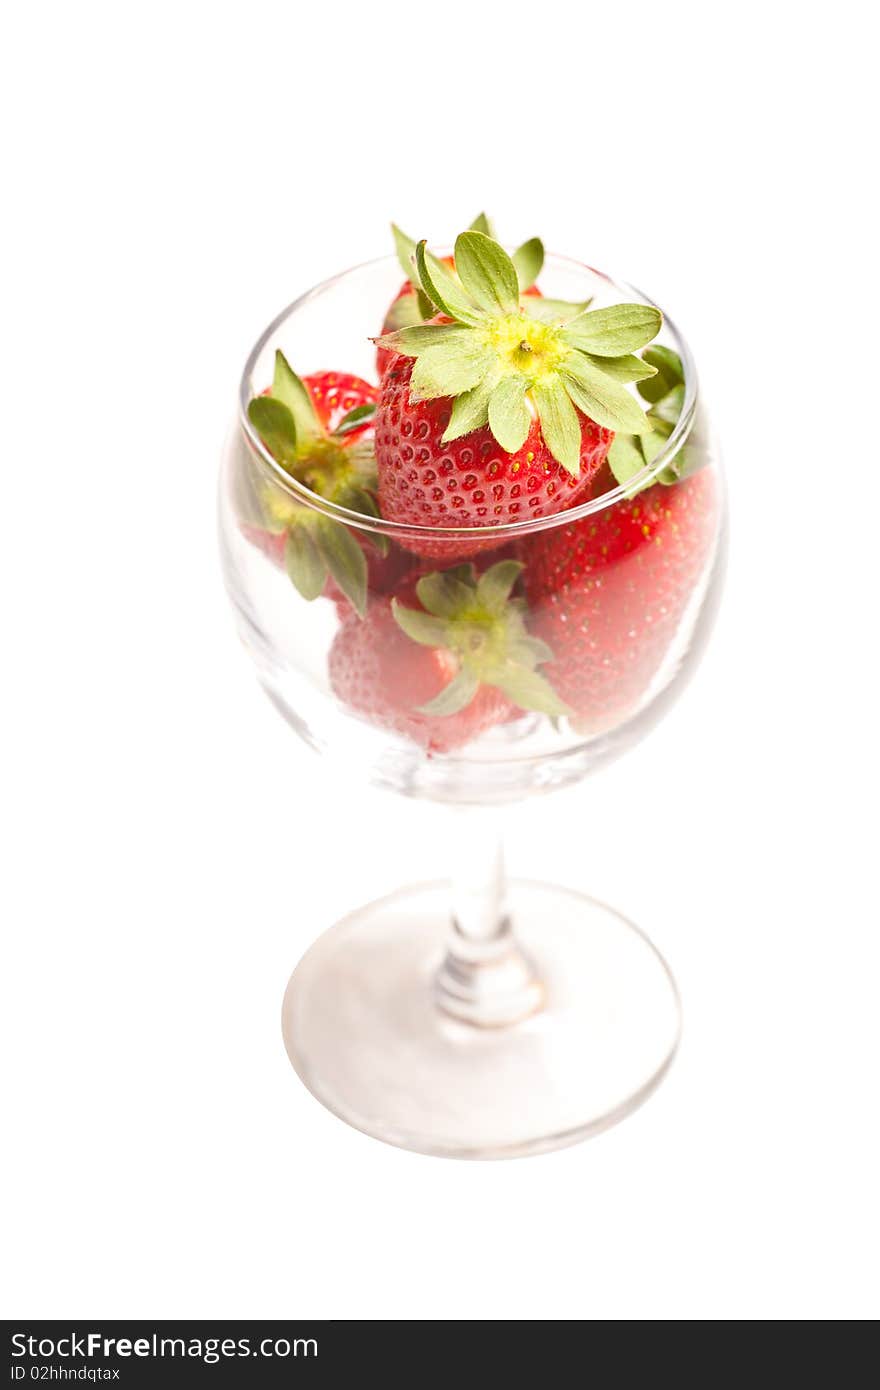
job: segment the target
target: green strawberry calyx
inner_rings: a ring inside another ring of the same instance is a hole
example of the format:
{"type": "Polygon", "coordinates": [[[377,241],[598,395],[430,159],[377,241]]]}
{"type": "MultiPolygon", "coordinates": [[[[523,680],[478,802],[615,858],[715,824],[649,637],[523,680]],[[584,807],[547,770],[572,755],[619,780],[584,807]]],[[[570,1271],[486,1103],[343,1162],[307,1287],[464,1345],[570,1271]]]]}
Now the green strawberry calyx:
{"type": "MultiPolygon", "coordinates": [[[[392,222],[391,228],[398,260],[404,274],[415,293],[400,296],[392,305],[386,318],[385,331],[389,332],[424,323],[435,316],[436,308],[421,286],[416,267],[417,243],[392,222]]],[[[522,294],[533,286],[543,266],[544,250],[539,238],[532,238],[519,247],[513,255],[522,294]]],[[[470,225],[469,230],[479,232],[494,238],[492,224],[485,212],[481,212],[470,225]]],[[[455,276],[455,269],[453,265],[450,272],[455,276]]]]}
{"type": "MultiPolygon", "coordinates": [[[[269,392],[251,399],[247,416],[268,450],[286,473],[315,494],[335,505],[379,519],[375,454],[372,441],[347,437],[369,422],[376,410],[370,402],[352,409],[330,433],[322,426],[306,384],[296,375],[281,351],[276,352],[273,382],[269,392]]],[[[286,532],[285,563],[288,575],[302,597],[310,601],[323,593],[329,574],[362,618],[367,606],[367,561],[361,545],[343,524],[295,500],[269,484],[261,497],[264,523],[276,533],[286,532]]],[[[365,537],[384,554],[388,541],[379,533],[364,532],[365,537]]]]}
{"type": "Polygon", "coordinates": [[[423,576],[416,584],[416,593],[423,611],[408,608],[394,598],[391,609],[399,626],[414,642],[453,653],[458,669],[450,683],[419,711],[432,716],[451,716],[469,705],[481,686],[496,687],[521,709],[556,716],[571,713],[537,666],[553,659],[553,652],[545,642],[529,634],[525,621],[526,601],[511,594],[524,565],[514,560],[500,560],[478,576],[472,563],[423,576]]]}
{"type": "Polygon", "coordinates": [[[572,476],[579,474],[581,438],[579,411],[606,429],[639,435],[652,428],[641,407],[625,386],[655,376],[655,367],[634,355],[655,337],[663,321],[659,310],[650,305],[624,304],[598,309],[523,295],[518,265],[494,239],[479,230],[467,230],[456,239],[454,254],[455,274],[428,252],[424,240],[415,247],[414,266],[422,292],[449,322],[431,322],[399,329],[378,339],[379,345],[416,359],[409,388],[412,399],[454,398],[451,418],[442,440],[445,444],[486,425],[505,452],[514,453],[523,446],[536,416],[549,452],[572,476]]]}
{"type": "MultiPolygon", "coordinates": [[[[681,357],[670,348],[655,344],[644,352],[643,360],[654,369],[654,376],[638,383],[637,390],[649,406],[647,412],[648,430],[637,434],[616,434],[609,451],[608,462],[615,480],[625,488],[655,460],[670,438],[683,409],[685,392],[685,375],[681,357]]],[[[704,460],[700,450],[685,445],[659,472],[645,482],[630,487],[630,496],[658,482],[668,486],[677,483],[698,470],[704,460]]]]}

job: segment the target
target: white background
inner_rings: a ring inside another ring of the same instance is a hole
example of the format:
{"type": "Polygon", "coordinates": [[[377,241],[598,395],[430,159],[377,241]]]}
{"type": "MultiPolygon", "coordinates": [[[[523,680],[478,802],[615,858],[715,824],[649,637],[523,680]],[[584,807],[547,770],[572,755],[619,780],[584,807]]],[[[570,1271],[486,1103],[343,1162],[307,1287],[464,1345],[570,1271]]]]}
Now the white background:
{"type": "Polygon", "coordinates": [[[876,684],[878,531],[874,48],[863,4],[537,6],[296,5],[20,5],[2,37],[6,209],[2,228],[4,721],[3,1050],[9,1096],[5,1145],[6,1316],[269,1316],[619,1319],[863,1318],[876,1315],[878,1006],[876,684]],[[668,1082],[639,1114],[592,1143],[537,1159],[478,1165],[422,1158],[371,1142],[325,1114],[294,1078],[280,1042],[278,1012],[285,980],[301,952],[338,914],[377,893],[441,869],[447,851],[433,815],[351,785],[343,804],[264,699],[233,636],[214,553],[214,477],[242,362],[262,324],[308,284],[388,248],[388,218],[441,243],[486,206],[511,242],[540,231],[548,245],[624,275],[666,304],[692,340],[725,446],[732,493],[733,551],[726,600],[709,656],[674,712],[644,745],[574,793],[521,808],[510,841],[513,861],[612,901],[647,927],[673,962],[686,1000],[686,1041],[668,1082]]]}

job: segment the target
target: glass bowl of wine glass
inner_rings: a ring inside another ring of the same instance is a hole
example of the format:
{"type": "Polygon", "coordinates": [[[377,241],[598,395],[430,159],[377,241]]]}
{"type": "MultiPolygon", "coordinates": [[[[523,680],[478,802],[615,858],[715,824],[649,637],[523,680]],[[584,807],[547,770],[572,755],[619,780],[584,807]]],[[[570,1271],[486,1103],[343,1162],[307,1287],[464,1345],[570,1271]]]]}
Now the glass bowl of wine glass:
{"type": "Polygon", "coordinates": [[[498,828],[504,808],[578,782],[648,734],[694,669],[712,623],[724,563],[725,503],[720,464],[686,340],[647,295],[571,259],[539,255],[510,257],[480,231],[458,239],[453,258],[416,250],[408,283],[393,257],[356,267],[308,291],[270,323],[247,358],[220,477],[220,534],[223,571],[240,635],[269,697],[303,741],[354,782],[450,808],[441,882],[414,885],[354,911],[312,944],[289,980],[281,1018],[292,1066],[316,1097],[343,1120],[386,1142],[437,1155],[482,1158],[528,1155],[583,1139],[623,1117],[651,1093],[674,1057],[681,1025],[678,993],[665,961],[636,925],[587,896],[530,878],[541,871],[538,840],[527,880],[505,874],[498,828]]]}

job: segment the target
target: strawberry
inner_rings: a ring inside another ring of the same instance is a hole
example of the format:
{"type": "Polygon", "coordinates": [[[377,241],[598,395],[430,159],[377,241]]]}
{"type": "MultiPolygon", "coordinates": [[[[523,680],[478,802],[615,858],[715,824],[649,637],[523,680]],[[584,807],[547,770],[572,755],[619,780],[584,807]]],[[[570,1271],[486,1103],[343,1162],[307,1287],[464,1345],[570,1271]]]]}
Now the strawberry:
{"type": "MultiPolygon", "coordinates": [[[[327,501],[368,516],[377,517],[375,457],[371,434],[377,391],[369,383],[347,373],[321,372],[299,379],[280,351],[276,353],[273,387],[249,402],[249,419],[276,462],[293,478],[327,501]]],[[[256,490],[255,518],[244,523],[245,534],[274,560],[282,562],[299,593],[309,601],[327,592],[331,598],[342,594],[361,616],[366,610],[367,590],[371,581],[380,588],[386,577],[390,586],[404,570],[398,555],[391,565],[387,537],[368,531],[354,531],[318,510],[302,504],[269,482],[256,490]],[[372,573],[367,552],[371,546],[377,552],[372,573]]]]}
{"type": "MultiPolygon", "coordinates": [[[[592,479],[606,457],[612,435],[583,416],[578,420],[581,433],[578,476],[573,476],[549,453],[537,418],[531,419],[525,441],[513,452],[507,452],[486,426],[446,443],[453,405],[450,399],[412,400],[413,360],[397,356],[385,374],[377,420],[376,448],[379,465],[379,496],[382,515],[417,526],[484,527],[548,515],[587,499],[592,479]]],[[[401,542],[421,555],[452,562],[497,546],[492,537],[469,540],[422,536],[405,538],[401,542]]]]}
{"type": "Polygon", "coordinates": [[[377,389],[354,374],[331,371],[322,371],[306,375],[303,380],[317,417],[325,433],[332,436],[347,421],[341,435],[346,448],[372,428],[373,409],[366,409],[377,403],[377,389]]]}
{"type": "MultiPolygon", "coordinates": [[[[608,453],[614,430],[640,431],[649,428],[646,416],[624,384],[655,376],[655,367],[632,354],[656,335],[662,316],[651,306],[631,304],[590,311],[586,306],[523,296],[522,285],[544,256],[539,243],[526,245],[527,272],[484,232],[463,232],[455,242],[455,277],[419,243],[414,256],[421,289],[439,312],[430,322],[397,330],[381,338],[378,345],[396,352],[384,375],[376,418],[376,454],[379,502],[384,517],[413,526],[482,528],[554,514],[587,497],[591,483],[608,453]]],[[[454,561],[493,546],[485,533],[471,540],[427,535],[402,541],[418,554],[454,561]]]]}
{"type": "Polygon", "coordinates": [[[443,649],[417,648],[398,626],[388,601],[379,601],[370,606],[365,622],[349,619],[341,624],[330,650],[329,669],[332,687],[342,702],[374,724],[411,739],[432,753],[446,753],[468,742],[512,713],[513,706],[500,691],[484,685],[466,708],[448,717],[432,716],[421,711],[442,692],[457,674],[453,656],[443,649]]]}
{"type": "MultiPolygon", "coordinates": [[[[413,260],[417,244],[392,223],[392,232],[398,259],[406,279],[386,313],[382,329],[383,335],[428,321],[434,316],[434,308],[423,292],[414,271],[413,260]]],[[[534,276],[539,272],[544,253],[538,257],[536,249],[541,245],[536,239],[523,245],[514,255],[519,257],[525,279],[527,264],[535,265],[534,276]]],[[[380,380],[395,354],[389,349],[378,346],[376,354],[376,369],[380,380]]],[[[471,225],[471,230],[479,230],[492,237],[491,224],[485,213],[481,213],[471,225]]],[[[523,293],[529,295],[540,295],[540,291],[532,284],[524,284],[523,293]]],[[[454,271],[454,257],[446,256],[441,259],[445,266],[454,271]]]]}
{"type": "MultiPolygon", "coordinates": [[[[526,566],[523,578],[533,629],[556,654],[545,670],[556,691],[574,711],[576,726],[584,732],[599,733],[615,726],[635,710],[668,652],[689,599],[703,571],[714,538],[718,498],[713,474],[707,469],[672,485],[657,483],[588,517],[524,538],[517,551],[526,566]]],[[[601,482],[614,486],[616,481],[606,469],[601,482]]]]}
{"type": "Polygon", "coordinates": [[[566,709],[537,667],[552,655],[543,643],[527,633],[523,599],[510,597],[522,567],[517,561],[502,560],[478,576],[472,564],[407,580],[391,599],[372,599],[364,622],[348,617],[337,632],[328,658],[331,687],[342,702],[373,723],[407,737],[434,753],[447,753],[465,744],[495,724],[514,718],[518,708],[560,714],[566,709]]]}

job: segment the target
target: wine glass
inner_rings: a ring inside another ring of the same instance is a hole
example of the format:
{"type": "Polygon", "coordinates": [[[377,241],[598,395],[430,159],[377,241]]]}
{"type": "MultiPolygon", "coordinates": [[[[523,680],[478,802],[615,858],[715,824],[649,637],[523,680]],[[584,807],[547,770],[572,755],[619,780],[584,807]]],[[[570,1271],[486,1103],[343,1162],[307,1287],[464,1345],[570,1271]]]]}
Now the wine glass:
{"type": "MultiPolygon", "coordinates": [[[[271,384],[276,350],[304,374],[330,365],[376,383],[374,336],[401,285],[398,264],[392,257],[357,267],[314,288],[283,311],[256,342],[243,371],[239,413],[222,462],[219,527],[224,573],[241,637],[273,702],[303,740],[354,780],[448,807],[455,881],[410,886],[355,911],[320,936],[295,968],[283,1002],[283,1034],[290,1060],[307,1087],[330,1111],[364,1132],[405,1148],[439,1155],[482,1158],[527,1155],[578,1141],[621,1119],[653,1091],[674,1057],[680,1030],[679,998],[667,965],[645,935],[616,911],[568,888],[506,878],[498,828],[503,807],[569,785],[636,744],[671,703],[699,657],[715,610],[724,553],[724,484],[687,344],[665,317],[655,360],[673,376],[644,390],[658,433],[630,478],[553,515],[536,514],[523,505],[523,520],[474,528],[429,528],[399,524],[321,498],[286,472],[248,419],[248,404],[271,384]],[[524,709],[497,692],[480,691],[462,713],[424,713],[424,664],[437,656],[402,633],[393,608],[417,607],[418,575],[450,573],[474,585],[489,570],[502,577],[564,713],[524,709]],[[322,566],[311,590],[291,557],[289,536],[311,528],[366,556],[367,592],[361,611],[322,566]]],[[[653,302],[630,287],[572,260],[548,256],[540,279],[544,296],[596,305],[653,302]]]]}

